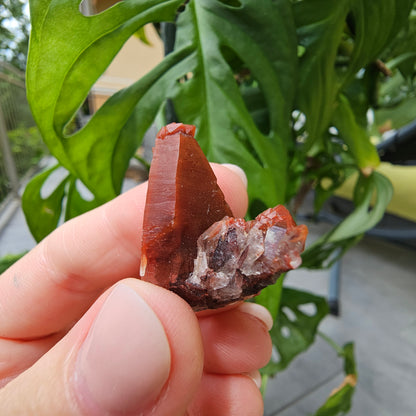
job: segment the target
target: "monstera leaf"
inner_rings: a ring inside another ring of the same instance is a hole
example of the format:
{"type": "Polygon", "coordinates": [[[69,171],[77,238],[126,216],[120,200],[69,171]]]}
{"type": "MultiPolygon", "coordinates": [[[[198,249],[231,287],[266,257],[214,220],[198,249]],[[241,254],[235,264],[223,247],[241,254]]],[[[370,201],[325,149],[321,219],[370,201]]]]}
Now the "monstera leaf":
{"type": "Polygon", "coordinates": [[[391,182],[385,177],[377,172],[373,172],[370,176],[361,175],[358,177],[354,191],[354,200],[355,208],[347,217],[328,233],[324,235],[317,240],[305,250],[302,256],[304,267],[319,268],[330,267],[345,251],[359,240],[365,232],[371,229],[381,220],[393,194],[393,188],[391,182]]]}
{"type": "Polygon", "coordinates": [[[181,1],[137,1],[122,2],[95,16],[84,16],[79,9],[79,0],[59,0],[41,1],[31,0],[32,29],[27,76],[28,97],[36,121],[51,152],[70,173],[83,181],[101,204],[119,194],[124,172],[130,159],[140,143],[144,133],[153,121],[158,110],[165,99],[165,90],[170,88],[183,72],[182,67],[192,50],[186,48],[170,56],[150,73],[129,87],[113,95],[99,110],[83,128],[75,132],[71,131],[72,122],[78,109],[86,98],[93,84],[101,75],[128,38],[146,23],[173,20],[181,1]]]}
{"type": "Polygon", "coordinates": [[[265,375],[272,376],[286,368],[296,356],[307,350],[310,345],[314,342],[315,336],[319,325],[328,312],[328,306],[325,299],[314,294],[284,287],[282,293],[278,314],[271,332],[273,343],[275,349],[272,359],[269,363],[262,371],[265,375]]]}
{"type": "MultiPolygon", "coordinates": [[[[184,2],[180,0],[134,0],[119,2],[97,15],[85,16],[80,12],[80,0],[31,0],[32,29],[27,76],[28,96],[34,115],[45,141],[53,154],[72,177],[82,181],[91,192],[97,206],[119,194],[125,171],[145,132],[169,98],[179,120],[197,126],[197,138],[211,161],[238,163],[246,172],[249,180],[250,216],[267,206],[284,203],[287,196],[296,194],[304,167],[290,173],[296,176],[287,191],[289,172],[295,166],[289,163],[294,153],[297,161],[317,152],[326,136],[322,134],[335,118],[346,141],[355,144],[355,132],[349,125],[354,122],[353,114],[338,94],[355,73],[379,54],[406,20],[412,3],[408,0],[383,0],[375,5],[369,0],[343,0],[329,4],[321,0],[280,0],[256,2],[249,0],[204,0],[184,2]],[[74,130],[74,117],[94,84],[129,37],[141,30],[147,23],[175,22],[176,40],[173,51],[149,73],[130,86],[110,97],[85,126],[74,130]],[[297,107],[306,115],[306,138],[300,146],[295,144],[290,124],[292,110],[297,107]],[[347,63],[338,69],[340,50],[346,51],[347,63]],[[299,44],[305,51],[298,56],[299,44]]],[[[379,162],[369,141],[362,151],[353,146],[359,167],[373,166],[379,162]]],[[[70,196],[63,199],[65,216],[69,218],[91,207],[70,196]],[[76,200],[78,208],[70,208],[76,200]]],[[[40,190],[43,182],[39,180],[31,186],[40,190]]],[[[64,190],[66,196],[74,188],[67,185],[64,190]]],[[[367,133],[360,130],[360,138],[367,133]]]]}
{"type": "Polygon", "coordinates": [[[212,0],[190,1],[186,11],[179,17],[176,48],[192,47],[195,51],[193,63],[188,69],[190,75],[178,85],[178,91],[173,101],[179,119],[198,127],[197,136],[203,149],[211,160],[219,162],[229,162],[239,164],[246,172],[249,179],[249,193],[251,201],[260,200],[268,207],[284,201],[287,165],[287,147],[290,139],[289,120],[296,84],[297,50],[295,29],[290,5],[288,1],[262,2],[245,1],[231,2],[212,0]],[[251,83],[259,94],[268,115],[267,133],[262,133],[253,119],[244,99],[244,93],[238,80],[242,73],[248,74],[251,83]],[[260,26],[269,30],[258,31],[260,26]]]}
{"type": "Polygon", "coordinates": [[[358,375],[356,368],[354,349],[354,343],[346,343],[342,348],[337,345],[331,340],[328,337],[321,334],[338,353],[338,356],[344,360],[344,371],[345,377],[341,384],[333,390],[327,400],[317,411],[313,416],[339,416],[347,414],[352,406],[352,401],[355,390],[358,375]]]}
{"type": "Polygon", "coordinates": [[[413,0],[384,0],[375,2],[371,0],[341,0],[334,2],[328,2],[324,0],[302,0],[294,3],[293,7],[299,41],[304,50],[299,62],[299,86],[297,90],[297,106],[306,116],[308,135],[306,146],[310,154],[314,154],[322,148],[323,133],[329,126],[338,94],[360,69],[365,67],[379,56],[382,51],[406,23],[414,2],[413,0]]]}
{"type": "Polygon", "coordinates": [[[290,137],[289,120],[291,105],[295,93],[296,53],[296,36],[289,1],[263,2],[259,5],[247,0],[239,2],[234,7],[231,2],[212,0],[190,2],[177,20],[177,40],[174,51],[149,73],[129,87],[113,95],[81,129],[74,132],[72,127],[75,115],[93,85],[109,64],[127,39],[146,24],[176,20],[181,1],[138,1],[120,2],[98,15],[84,16],[79,9],[80,0],[48,1],[31,0],[32,33],[27,76],[28,95],[36,121],[51,152],[72,175],[80,179],[93,194],[98,204],[107,201],[119,193],[124,172],[144,133],[154,120],[165,100],[172,97],[180,121],[196,124],[201,145],[212,161],[240,163],[249,176],[249,191],[253,200],[258,199],[265,205],[272,205],[284,200],[287,165],[286,144],[290,137]],[[250,115],[236,81],[231,60],[236,58],[243,62],[257,82],[268,108],[270,124],[267,134],[260,132],[250,115]],[[266,32],[258,31],[258,24],[272,29],[266,32]]]}

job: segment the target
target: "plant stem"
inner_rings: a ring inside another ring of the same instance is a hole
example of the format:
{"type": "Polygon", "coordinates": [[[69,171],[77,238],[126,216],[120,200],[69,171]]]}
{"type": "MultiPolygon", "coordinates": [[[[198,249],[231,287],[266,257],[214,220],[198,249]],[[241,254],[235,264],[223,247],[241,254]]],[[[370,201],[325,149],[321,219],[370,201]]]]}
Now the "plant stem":
{"type": "Polygon", "coordinates": [[[325,334],[320,331],[318,331],[317,334],[324,340],[336,351],[339,356],[343,356],[344,354],[344,349],[341,347],[334,341],[325,334]]]}
{"type": "Polygon", "coordinates": [[[265,374],[261,376],[261,392],[263,399],[265,395],[266,394],[267,386],[269,378],[269,375],[265,374]]]}

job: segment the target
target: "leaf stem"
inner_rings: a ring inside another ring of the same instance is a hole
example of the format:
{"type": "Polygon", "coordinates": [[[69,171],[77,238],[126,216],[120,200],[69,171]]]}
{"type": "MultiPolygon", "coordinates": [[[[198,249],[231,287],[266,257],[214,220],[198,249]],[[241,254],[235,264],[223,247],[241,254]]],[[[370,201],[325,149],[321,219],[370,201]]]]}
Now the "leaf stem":
{"type": "Polygon", "coordinates": [[[263,398],[264,398],[267,390],[267,387],[269,379],[269,375],[267,374],[262,374],[261,381],[261,393],[263,398]]]}
{"type": "Polygon", "coordinates": [[[344,349],[341,347],[333,340],[328,336],[322,332],[321,331],[317,331],[317,334],[324,340],[336,351],[339,356],[343,356],[344,354],[344,349]]]}

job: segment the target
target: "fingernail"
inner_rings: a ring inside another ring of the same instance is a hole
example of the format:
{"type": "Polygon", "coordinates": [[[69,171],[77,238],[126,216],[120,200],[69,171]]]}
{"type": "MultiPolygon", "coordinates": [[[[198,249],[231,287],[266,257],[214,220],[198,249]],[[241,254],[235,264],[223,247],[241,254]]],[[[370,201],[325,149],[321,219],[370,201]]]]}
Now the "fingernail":
{"type": "Polygon", "coordinates": [[[273,324],[273,319],[269,311],[263,306],[255,303],[249,302],[245,302],[238,307],[241,312],[247,313],[253,316],[262,321],[268,331],[272,330],[273,324]]]}
{"type": "Polygon", "coordinates": [[[246,188],[248,183],[247,177],[243,169],[237,165],[225,163],[226,164],[221,164],[236,173],[241,179],[245,186],[246,188]]]}
{"type": "Polygon", "coordinates": [[[261,389],[262,381],[261,375],[259,371],[257,370],[253,370],[255,371],[252,371],[244,374],[249,377],[250,377],[259,389],[261,389]]]}
{"type": "Polygon", "coordinates": [[[123,284],[118,284],[112,291],[105,301],[92,326],[79,352],[75,366],[75,389],[87,411],[97,415],[128,414],[146,410],[156,400],[168,378],[170,369],[170,348],[163,326],[151,308],[134,290],[123,284]]]}

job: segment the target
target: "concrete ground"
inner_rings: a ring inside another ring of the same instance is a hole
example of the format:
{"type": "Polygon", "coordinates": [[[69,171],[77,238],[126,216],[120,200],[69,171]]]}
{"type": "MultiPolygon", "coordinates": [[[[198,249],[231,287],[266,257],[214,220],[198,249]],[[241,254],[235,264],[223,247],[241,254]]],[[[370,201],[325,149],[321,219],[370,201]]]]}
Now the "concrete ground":
{"type": "MultiPolygon", "coordinates": [[[[354,340],[358,371],[358,382],[350,414],[357,416],[410,416],[416,414],[416,272],[416,254],[415,250],[377,239],[366,237],[343,257],[341,272],[341,317],[328,316],[322,323],[320,330],[341,345],[354,340]]],[[[271,381],[265,399],[267,416],[295,416],[310,415],[323,404],[330,392],[343,381],[342,362],[331,347],[318,337],[316,343],[305,353],[299,356],[288,369],[271,381]]],[[[286,285],[311,291],[324,296],[328,294],[328,271],[310,271],[301,269],[289,273],[286,285]]],[[[308,224],[312,238],[323,232],[324,224],[308,224]]]]}
{"type": "MultiPolygon", "coordinates": [[[[414,249],[406,248],[382,240],[366,237],[355,247],[348,252],[342,262],[341,317],[328,316],[319,329],[341,345],[349,341],[355,341],[359,377],[351,415],[362,416],[410,416],[416,414],[416,262],[416,253],[414,249]]],[[[342,362],[327,343],[318,338],[314,345],[305,353],[299,356],[286,370],[270,381],[265,399],[265,416],[294,416],[311,415],[325,400],[333,388],[337,387],[343,380],[342,362]]],[[[22,252],[33,247],[35,243],[26,226],[22,212],[19,206],[0,232],[0,256],[22,252]]],[[[302,269],[289,273],[285,284],[326,296],[328,292],[328,271],[309,271],[302,269]]],[[[311,241],[325,231],[327,225],[309,223],[311,241]]]]}

